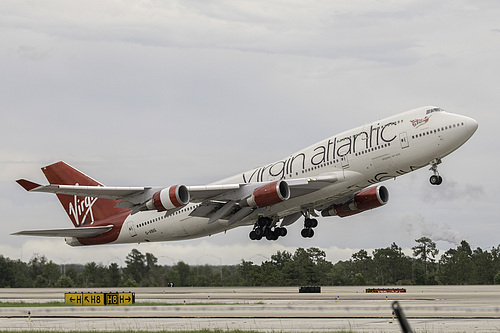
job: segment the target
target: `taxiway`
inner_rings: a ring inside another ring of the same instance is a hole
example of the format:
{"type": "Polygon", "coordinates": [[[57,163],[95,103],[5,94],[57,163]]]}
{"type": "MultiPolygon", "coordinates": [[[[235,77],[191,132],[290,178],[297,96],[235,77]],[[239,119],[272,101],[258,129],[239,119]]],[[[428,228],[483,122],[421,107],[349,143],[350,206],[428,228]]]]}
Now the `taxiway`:
{"type": "MultiPolygon", "coordinates": [[[[500,286],[408,286],[405,294],[375,294],[365,293],[365,287],[323,287],[321,294],[298,294],[298,287],[234,288],[135,288],[128,290],[136,293],[136,306],[17,307],[0,309],[0,330],[40,330],[45,329],[61,331],[97,330],[101,331],[124,330],[144,331],[212,329],[298,332],[351,330],[357,332],[400,332],[398,320],[392,321],[392,302],[397,300],[403,309],[413,329],[417,331],[436,332],[466,332],[470,331],[495,332],[500,331],[500,286]],[[28,310],[31,317],[28,321],[28,310]]],[[[100,290],[78,289],[69,290],[53,289],[0,289],[0,301],[44,302],[49,301],[63,301],[65,292],[78,291],[88,292],[92,291],[113,292],[126,290],[100,290]]]]}

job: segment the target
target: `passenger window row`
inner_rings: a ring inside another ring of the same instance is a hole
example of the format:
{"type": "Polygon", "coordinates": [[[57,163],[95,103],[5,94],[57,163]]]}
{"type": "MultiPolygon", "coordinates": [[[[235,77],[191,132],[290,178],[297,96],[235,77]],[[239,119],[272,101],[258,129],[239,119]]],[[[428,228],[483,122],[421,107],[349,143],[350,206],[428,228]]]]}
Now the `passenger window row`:
{"type": "MultiPolygon", "coordinates": [[[[164,214],[163,216],[152,219],[142,223],[138,224],[137,227],[143,227],[155,222],[159,221],[167,217],[164,214]]],[[[186,207],[173,213],[172,215],[175,215],[192,210],[193,210],[198,206],[189,206],[191,207],[186,207]]]]}
{"type": "Polygon", "coordinates": [[[355,156],[358,156],[366,154],[370,152],[376,151],[385,148],[390,147],[390,143],[387,143],[385,144],[371,148],[364,150],[358,153],[355,153],[355,156]]]}
{"type": "Polygon", "coordinates": [[[420,133],[416,135],[412,135],[412,139],[415,139],[427,136],[432,134],[436,134],[450,129],[455,128],[466,125],[462,122],[463,123],[458,123],[446,126],[432,130],[427,131],[420,133]]]}

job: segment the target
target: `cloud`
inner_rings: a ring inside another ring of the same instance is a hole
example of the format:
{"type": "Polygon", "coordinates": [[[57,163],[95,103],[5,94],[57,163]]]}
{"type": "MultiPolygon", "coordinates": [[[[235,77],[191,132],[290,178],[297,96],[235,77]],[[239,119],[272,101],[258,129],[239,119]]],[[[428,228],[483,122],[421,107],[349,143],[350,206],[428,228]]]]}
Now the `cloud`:
{"type": "MultiPolygon", "coordinates": [[[[376,8],[369,6],[352,6],[345,3],[317,3],[313,5],[307,2],[273,3],[258,1],[253,4],[227,1],[209,3],[184,1],[163,3],[141,2],[124,2],[102,3],[97,1],[75,2],[70,5],[54,1],[41,3],[19,4],[11,5],[11,10],[24,11],[23,19],[14,22],[12,17],[4,15],[5,21],[53,38],[60,38],[71,41],[110,43],[121,42],[153,47],[212,49],[235,50],[245,52],[267,53],[335,59],[354,58],[372,62],[389,62],[407,65],[419,59],[415,49],[418,45],[416,39],[392,33],[394,28],[407,20],[412,6],[409,2],[399,7],[382,5],[376,8]]],[[[31,50],[35,48],[25,46],[31,50]]]]}
{"type": "Polygon", "coordinates": [[[39,50],[35,47],[31,46],[20,46],[18,49],[18,54],[20,58],[32,61],[41,61],[47,58],[48,51],[43,51],[39,50]]]}

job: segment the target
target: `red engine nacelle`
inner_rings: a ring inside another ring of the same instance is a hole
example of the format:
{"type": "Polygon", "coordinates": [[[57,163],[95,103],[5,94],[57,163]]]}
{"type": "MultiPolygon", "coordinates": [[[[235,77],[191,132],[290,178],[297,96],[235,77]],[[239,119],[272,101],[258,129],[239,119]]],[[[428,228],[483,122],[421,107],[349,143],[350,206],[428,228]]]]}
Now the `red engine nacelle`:
{"type": "Polygon", "coordinates": [[[290,195],[290,190],[288,184],[284,181],[281,180],[279,181],[272,182],[257,188],[254,190],[252,195],[246,199],[244,199],[240,202],[240,206],[247,206],[256,208],[256,206],[260,208],[270,206],[289,199],[290,195]]]}
{"type": "Polygon", "coordinates": [[[151,199],[146,203],[146,208],[149,210],[156,210],[160,212],[176,208],[181,207],[189,203],[190,199],[190,194],[186,186],[182,185],[175,185],[164,189],[155,193],[151,199]]]}
{"type": "Polygon", "coordinates": [[[326,209],[321,212],[322,216],[335,216],[344,217],[349,216],[360,213],[364,211],[379,207],[384,205],[388,202],[389,196],[389,192],[385,186],[374,186],[361,191],[355,194],[352,200],[344,204],[338,205],[334,205],[326,209]]]}

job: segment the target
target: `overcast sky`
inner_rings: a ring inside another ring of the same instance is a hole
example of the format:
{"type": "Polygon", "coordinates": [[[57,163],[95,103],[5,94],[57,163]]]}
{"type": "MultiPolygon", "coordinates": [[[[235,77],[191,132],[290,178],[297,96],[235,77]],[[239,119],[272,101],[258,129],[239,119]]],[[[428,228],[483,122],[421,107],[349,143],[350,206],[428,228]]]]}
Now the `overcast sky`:
{"type": "Polygon", "coordinates": [[[326,251],[328,260],[349,259],[354,251],[387,247],[394,241],[409,253],[417,238],[426,235],[438,243],[438,247],[445,251],[465,239],[475,248],[489,249],[500,244],[500,192],[498,131],[500,90],[500,2],[491,0],[405,1],[137,1],[133,0],[113,1],[29,1],[5,0],[0,2],[0,81],[2,118],[0,124],[0,209],[1,213],[0,254],[27,262],[36,252],[58,263],[97,261],[106,265],[115,261],[121,265],[132,248],[155,254],[163,265],[182,260],[190,264],[236,264],[242,259],[260,262],[280,250],[294,252],[297,247],[318,247],[326,251]],[[9,236],[13,232],[26,229],[71,227],[70,223],[54,195],[27,193],[13,181],[22,177],[46,184],[40,167],[62,159],[107,185],[168,186],[173,184],[202,185],[279,159],[320,140],[356,126],[424,105],[437,105],[449,111],[469,116],[479,121],[479,130],[463,147],[443,160],[439,168],[445,183],[431,187],[427,168],[385,183],[391,194],[387,206],[348,218],[322,218],[313,239],[300,238],[301,222],[289,227],[288,236],[273,242],[248,240],[249,226],[207,238],[180,242],[70,248],[62,239],[9,236]]]}

